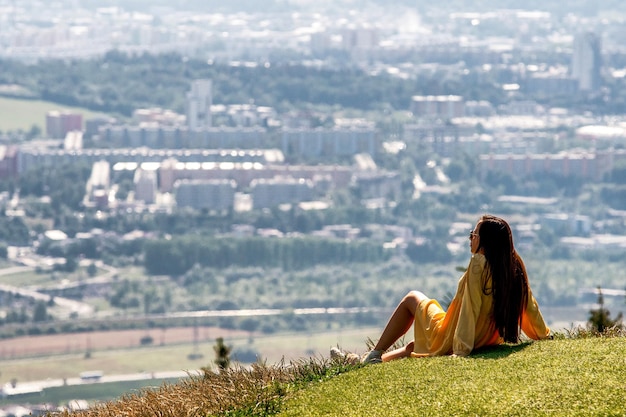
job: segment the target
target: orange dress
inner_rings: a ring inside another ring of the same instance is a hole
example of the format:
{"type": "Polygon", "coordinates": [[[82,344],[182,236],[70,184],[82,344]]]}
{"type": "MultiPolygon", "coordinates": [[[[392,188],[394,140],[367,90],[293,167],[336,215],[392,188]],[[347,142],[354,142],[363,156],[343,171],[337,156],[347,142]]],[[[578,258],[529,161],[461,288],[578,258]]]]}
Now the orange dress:
{"type": "MultiPolygon", "coordinates": [[[[483,289],[483,274],[486,264],[486,258],[481,254],[473,254],[467,269],[459,281],[456,295],[452,301],[447,312],[443,310],[439,303],[432,299],[423,300],[416,309],[414,323],[414,351],[411,355],[416,357],[455,354],[461,356],[468,356],[473,349],[485,346],[501,344],[503,340],[496,329],[492,314],[493,299],[491,294],[484,294],[483,289]]],[[[550,330],[546,325],[539,309],[538,305],[529,288],[528,293],[528,302],[523,314],[521,324],[522,331],[530,338],[536,340],[548,338],[550,330]]],[[[491,276],[487,276],[487,285],[490,286],[491,276]]]]}

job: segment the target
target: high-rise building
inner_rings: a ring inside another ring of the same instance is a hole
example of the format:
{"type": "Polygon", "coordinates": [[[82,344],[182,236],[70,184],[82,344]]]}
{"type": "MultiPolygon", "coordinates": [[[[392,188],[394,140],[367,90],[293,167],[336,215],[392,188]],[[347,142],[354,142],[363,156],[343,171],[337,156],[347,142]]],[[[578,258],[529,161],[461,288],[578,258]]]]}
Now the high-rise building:
{"type": "Polygon", "coordinates": [[[46,133],[49,138],[58,139],[64,139],[68,132],[75,131],[83,131],[83,123],[82,114],[70,112],[71,111],[58,111],[49,111],[46,115],[46,133]]]}
{"type": "Polygon", "coordinates": [[[18,147],[14,145],[0,145],[0,179],[12,178],[17,175],[17,163],[18,147]]]}
{"type": "Polygon", "coordinates": [[[601,72],[602,65],[601,48],[601,42],[598,36],[592,32],[584,32],[579,34],[575,37],[573,45],[572,68],[572,76],[578,83],[578,91],[592,91],[597,89],[602,85],[601,72]]]}
{"type": "Polygon", "coordinates": [[[135,186],[135,196],[134,194],[135,201],[142,201],[148,204],[152,204],[156,201],[157,183],[157,174],[155,170],[147,170],[140,167],[135,172],[133,181],[135,186]]]}
{"type": "Polygon", "coordinates": [[[91,175],[86,184],[87,200],[99,207],[106,207],[108,204],[108,196],[110,188],[110,164],[104,160],[99,160],[93,164],[91,175]]]}
{"type": "Polygon", "coordinates": [[[65,135],[63,149],[70,152],[79,150],[83,149],[83,131],[74,130],[69,132],[65,135]]]}
{"type": "Polygon", "coordinates": [[[212,81],[208,79],[197,79],[192,82],[191,89],[187,94],[186,99],[187,127],[192,131],[207,128],[212,126],[212,116],[211,112],[212,100],[212,81]]]}

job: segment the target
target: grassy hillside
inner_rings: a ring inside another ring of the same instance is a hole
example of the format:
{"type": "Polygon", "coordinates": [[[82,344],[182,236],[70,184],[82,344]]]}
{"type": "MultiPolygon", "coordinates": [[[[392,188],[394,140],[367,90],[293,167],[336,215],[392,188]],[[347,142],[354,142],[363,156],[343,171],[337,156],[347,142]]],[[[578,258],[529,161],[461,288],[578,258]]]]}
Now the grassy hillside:
{"type": "Polygon", "coordinates": [[[528,416],[547,415],[554,416],[625,415],[626,369],[626,340],[622,333],[617,337],[581,337],[503,346],[480,351],[467,358],[444,357],[406,360],[368,366],[352,366],[323,359],[274,366],[256,365],[249,369],[230,370],[221,374],[207,372],[204,376],[152,390],[129,395],[121,400],[108,403],[73,415],[86,416],[249,416],[360,416],[467,415],[528,416]]]}
{"type": "Polygon", "coordinates": [[[411,360],[364,368],[348,373],[323,384],[317,384],[297,394],[295,398],[286,402],[282,416],[311,416],[334,415],[348,416],[469,415],[483,416],[490,415],[569,415],[624,415],[626,408],[624,397],[626,385],[626,339],[592,339],[549,341],[495,349],[476,354],[468,359],[446,357],[411,360]]]}

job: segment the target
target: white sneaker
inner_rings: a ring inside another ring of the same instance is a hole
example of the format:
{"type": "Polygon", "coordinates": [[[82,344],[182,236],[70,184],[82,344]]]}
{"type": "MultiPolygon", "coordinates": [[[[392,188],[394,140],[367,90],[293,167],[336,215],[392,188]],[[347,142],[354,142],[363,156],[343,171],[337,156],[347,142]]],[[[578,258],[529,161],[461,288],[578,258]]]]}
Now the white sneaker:
{"type": "Polygon", "coordinates": [[[363,358],[361,362],[364,364],[371,364],[382,363],[382,354],[383,352],[379,350],[372,350],[363,358]]]}

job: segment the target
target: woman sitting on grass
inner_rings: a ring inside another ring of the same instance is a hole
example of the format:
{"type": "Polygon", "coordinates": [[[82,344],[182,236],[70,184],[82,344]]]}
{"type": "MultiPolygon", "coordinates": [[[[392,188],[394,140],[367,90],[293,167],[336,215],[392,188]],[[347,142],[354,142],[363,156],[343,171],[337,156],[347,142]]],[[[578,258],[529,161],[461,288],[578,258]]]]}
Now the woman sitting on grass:
{"type": "MultiPolygon", "coordinates": [[[[486,346],[501,344],[505,342],[518,343],[520,338],[520,328],[529,337],[536,340],[549,338],[550,330],[546,325],[530,289],[524,263],[514,248],[511,228],[505,220],[491,215],[483,215],[469,235],[471,256],[468,268],[459,281],[457,291],[447,311],[443,310],[437,301],[429,298],[419,291],[411,291],[402,300],[396,308],[374,348],[362,359],[362,363],[377,363],[405,357],[415,357],[445,355],[467,356],[475,349],[486,346]],[[401,348],[386,353],[392,345],[410,329],[414,324],[414,341],[401,348]]],[[[332,358],[346,355],[334,347],[331,351],[332,358]]]]}

